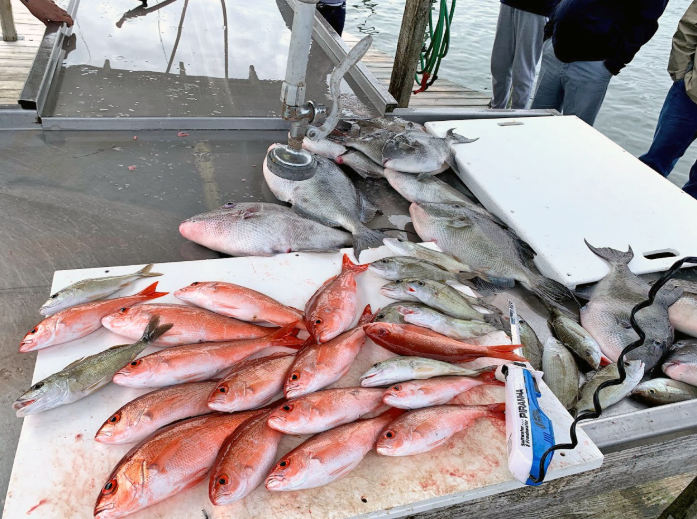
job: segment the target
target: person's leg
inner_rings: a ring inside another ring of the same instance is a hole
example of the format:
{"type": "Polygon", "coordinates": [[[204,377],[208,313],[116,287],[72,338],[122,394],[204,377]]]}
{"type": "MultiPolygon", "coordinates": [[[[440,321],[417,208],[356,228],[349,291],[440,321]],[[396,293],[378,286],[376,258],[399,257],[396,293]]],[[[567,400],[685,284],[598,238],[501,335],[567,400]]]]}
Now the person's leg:
{"type": "Polygon", "coordinates": [[[551,38],[543,43],[542,62],[540,72],[531,109],[555,109],[561,111],[564,99],[564,92],[562,84],[562,75],[564,64],[556,58],[553,47],[551,38]]]}
{"type": "MultiPolygon", "coordinates": [[[[663,176],[668,176],[677,162],[683,155],[697,136],[697,103],[693,102],[685,90],[684,81],[680,80],[674,83],[668,92],[659,116],[653,141],[648,152],[638,158],[643,162],[663,176]]],[[[693,167],[690,176],[689,184],[691,189],[697,188],[697,168],[693,167]]]]}
{"type": "Polygon", "coordinates": [[[568,64],[567,74],[564,83],[564,95],[563,111],[564,115],[575,115],[592,126],[601,107],[612,75],[604,65],[602,61],[579,61],[568,64]]]}
{"type": "Polygon", "coordinates": [[[687,183],[683,186],[683,190],[697,200],[697,159],[691,169],[689,175],[689,179],[687,183]]]}
{"type": "Polygon", "coordinates": [[[325,19],[334,30],[341,36],[344,28],[346,12],[346,5],[345,3],[340,6],[333,6],[322,4],[317,4],[317,10],[325,19]]]}
{"type": "Polygon", "coordinates": [[[547,19],[543,16],[519,10],[515,10],[515,26],[516,42],[512,68],[512,109],[525,109],[530,100],[535,77],[535,70],[542,53],[544,27],[547,19]]]}
{"type": "Polygon", "coordinates": [[[492,95],[491,108],[501,109],[507,107],[511,85],[511,71],[516,43],[513,22],[513,13],[515,9],[500,3],[500,8],[495,37],[492,49],[491,62],[492,86],[492,95]]]}

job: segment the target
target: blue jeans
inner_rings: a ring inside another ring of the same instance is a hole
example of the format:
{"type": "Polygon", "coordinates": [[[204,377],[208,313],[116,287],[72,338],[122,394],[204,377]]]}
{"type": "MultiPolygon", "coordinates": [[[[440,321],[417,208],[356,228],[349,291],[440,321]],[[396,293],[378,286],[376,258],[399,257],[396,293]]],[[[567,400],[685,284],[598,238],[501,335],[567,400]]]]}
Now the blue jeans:
{"type": "Polygon", "coordinates": [[[544,43],[540,73],[531,109],[555,109],[566,115],[575,115],[592,126],[603,102],[612,75],[607,69],[602,61],[582,61],[567,63],[561,62],[555,55],[551,37],[544,43]]]}
{"type": "Polygon", "coordinates": [[[346,2],[340,5],[328,5],[321,3],[317,3],[317,9],[333,29],[341,36],[344,28],[346,12],[346,2]]]}
{"type": "MultiPolygon", "coordinates": [[[[687,94],[685,89],[684,80],[675,81],[667,95],[660,113],[652,144],[648,152],[638,158],[644,163],[665,177],[669,175],[678,161],[697,138],[697,104],[687,94]]],[[[697,199],[697,160],[690,170],[688,182],[684,185],[683,190],[697,199]]]]}

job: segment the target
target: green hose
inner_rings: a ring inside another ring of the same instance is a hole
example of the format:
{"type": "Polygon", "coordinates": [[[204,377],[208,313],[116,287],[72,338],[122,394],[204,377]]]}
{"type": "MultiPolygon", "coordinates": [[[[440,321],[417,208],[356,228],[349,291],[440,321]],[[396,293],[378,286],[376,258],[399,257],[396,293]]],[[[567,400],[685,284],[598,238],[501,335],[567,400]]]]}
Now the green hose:
{"type": "Polygon", "coordinates": [[[449,9],[447,0],[440,0],[440,7],[438,13],[438,20],[434,27],[434,6],[431,6],[429,13],[429,19],[428,28],[424,36],[424,43],[420,55],[420,68],[417,68],[415,80],[421,87],[413,93],[425,92],[438,78],[437,74],[442,60],[448,53],[450,41],[450,29],[456,3],[456,0],[452,0],[451,4],[449,9]]]}

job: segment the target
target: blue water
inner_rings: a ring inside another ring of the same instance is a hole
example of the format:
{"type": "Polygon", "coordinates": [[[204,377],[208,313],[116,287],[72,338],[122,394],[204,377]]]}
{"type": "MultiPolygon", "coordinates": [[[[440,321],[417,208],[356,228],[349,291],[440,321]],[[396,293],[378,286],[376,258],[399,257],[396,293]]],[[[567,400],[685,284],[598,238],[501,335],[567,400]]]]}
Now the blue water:
{"type": "MultiPolygon", "coordinates": [[[[666,71],[673,33],[691,0],[671,0],[659,23],[659,29],[652,39],[640,51],[629,66],[613,79],[595,125],[598,130],[637,156],[645,152],[650,145],[660,109],[672,81],[666,71]]],[[[453,20],[450,52],[441,65],[441,76],[474,89],[491,92],[491,80],[489,64],[499,6],[497,0],[459,0],[453,20]]],[[[368,33],[373,35],[375,48],[394,55],[403,11],[404,0],[348,0],[346,30],[354,34],[368,33]]],[[[690,168],[697,158],[697,143],[688,150],[669,178],[681,187],[685,183],[690,168]]]]}

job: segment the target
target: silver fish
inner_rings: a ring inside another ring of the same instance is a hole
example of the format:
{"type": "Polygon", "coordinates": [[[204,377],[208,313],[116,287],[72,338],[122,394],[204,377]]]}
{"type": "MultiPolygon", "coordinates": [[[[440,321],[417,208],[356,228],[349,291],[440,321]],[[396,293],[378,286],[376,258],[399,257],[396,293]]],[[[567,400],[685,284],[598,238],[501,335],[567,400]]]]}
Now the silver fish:
{"type": "MultiPolygon", "coordinates": [[[[631,392],[640,382],[644,374],[644,363],[639,360],[625,362],[626,377],[625,381],[620,385],[607,387],[600,391],[599,396],[601,408],[604,410],[618,402],[631,393],[631,392]]],[[[594,376],[581,387],[577,409],[577,415],[584,411],[594,411],[593,396],[598,387],[604,382],[610,380],[618,379],[619,375],[618,368],[616,363],[612,363],[596,372],[594,376]]]]}
{"type": "Polygon", "coordinates": [[[63,288],[52,294],[40,309],[40,313],[46,316],[54,314],[61,310],[80,304],[101,299],[106,297],[127,286],[140,278],[155,277],[163,275],[152,271],[153,264],[149,264],[135,273],[117,276],[109,276],[98,278],[91,278],[80,281],[63,288]]]}
{"type": "Polygon", "coordinates": [[[476,377],[484,373],[494,372],[497,366],[491,365],[477,369],[469,369],[445,362],[420,357],[404,356],[398,356],[375,364],[365,373],[360,378],[361,386],[366,387],[382,386],[404,381],[418,379],[428,379],[433,377],[449,375],[458,375],[472,377],[476,377]]]}
{"type": "Polygon", "coordinates": [[[441,313],[427,306],[419,308],[410,308],[406,306],[400,306],[396,309],[404,318],[404,322],[424,327],[446,336],[459,340],[463,340],[481,336],[498,331],[497,327],[490,324],[478,321],[458,319],[441,313]]]}
{"type": "Polygon", "coordinates": [[[318,141],[314,141],[304,136],[302,147],[306,150],[314,154],[333,160],[337,160],[338,157],[346,153],[347,151],[346,147],[337,142],[327,139],[321,139],[318,141]]]}
{"type": "Polygon", "coordinates": [[[431,249],[419,244],[394,238],[386,238],[382,241],[393,253],[401,255],[414,257],[440,266],[453,273],[471,273],[475,271],[470,266],[443,252],[431,249]]]}
{"type": "Polygon", "coordinates": [[[471,275],[467,274],[454,274],[433,263],[415,258],[402,256],[389,257],[374,261],[370,265],[369,270],[382,278],[390,280],[395,280],[407,278],[424,279],[428,279],[440,281],[457,281],[470,279],[471,275]]]}
{"type": "Polygon", "coordinates": [[[403,197],[410,202],[451,203],[460,202],[466,204],[475,204],[467,196],[445,182],[435,177],[431,176],[418,181],[414,174],[400,172],[386,167],[384,170],[384,176],[392,187],[403,197]]]}
{"type": "Polygon", "coordinates": [[[368,156],[357,150],[351,150],[334,159],[337,164],[344,164],[349,166],[357,173],[364,178],[384,178],[384,168],[380,165],[372,161],[368,156]]]}
{"type": "Polygon", "coordinates": [[[351,137],[341,141],[343,145],[360,151],[374,162],[378,164],[383,164],[382,157],[382,151],[387,141],[396,135],[395,132],[384,129],[376,129],[368,133],[363,133],[358,137],[351,137]]]}
{"type": "Polygon", "coordinates": [[[159,316],[154,316],[149,322],[140,340],[132,344],[114,346],[94,355],[82,358],[70,364],[60,371],[38,382],[14,402],[13,407],[18,418],[35,414],[77,401],[97,391],[109,383],[115,373],[129,363],[149,345],[171,328],[172,324],[159,325],[159,316]]]}
{"type": "Polygon", "coordinates": [[[579,392],[579,374],[576,362],[569,350],[560,342],[554,338],[550,337],[545,344],[542,359],[542,367],[544,374],[543,379],[550,389],[560,401],[566,409],[573,409],[576,405],[579,392]]]}
{"type": "Polygon", "coordinates": [[[663,372],[671,378],[697,387],[697,340],[684,340],[675,343],[667,356],[664,360],[662,366],[663,372]]]}
{"type": "Polygon", "coordinates": [[[408,130],[412,130],[426,132],[425,127],[418,123],[412,122],[399,117],[378,117],[376,118],[351,121],[353,128],[358,130],[354,132],[357,136],[369,134],[379,129],[388,130],[395,133],[399,133],[408,130]]]}
{"type": "Polygon", "coordinates": [[[446,132],[446,138],[441,138],[425,133],[408,130],[396,135],[385,143],[382,152],[382,164],[387,168],[402,172],[418,174],[420,179],[425,178],[439,171],[447,169],[448,165],[457,171],[457,166],[455,160],[455,155],[451,147],[453,144],[474,142],[479,139],[469,139],[455,133],[451,129],[446,132]]]}
{"type": "Polygon", "coordinates": [[[386,284],[381,287],[380,292],[384,296],[401,301],[407,301],[420,302],[420,300],[415,297],[415,295],[411,294],[406,283],[413,280],[407,279],[404,280],[397,280],[386,284]]]}
{"type": "Polygon", "coordinates": [[[697,338],[697,283],[685,280],[669,280],[668,285],[675,286],[683,289],[683,295],[672,305],[668,308],[669,319],[671,324],[678,331],[692,336],[697,338]]]}
{"type": "Polygon", "coordinates": [[[205,247],[234,256],[266,256],[294,251],[319,251],[336,250],[351,244],[353,239],[350,234],[341,230],[327,227],[315,221],[302,217],[289,208],[270,203],[228,203],[223,208],[194,216],[186,220],[180,225],[179,230],[182,236],[205,247]]]}
{"type": "Polygon", "coordinates": [[[548,322],[555,334],[566,346],[589,366],[592,370],[596,370],[605,365],[609,364],[611,361],[603,356],[599,345],[583,327],[572,319],[563,314],[557,308],[550,308],[551,313],[548,322]]]}
{"type": "MultiPolygon", "coordinates": [[[[542,358],[544,349],[535,331],[527,322],[524,318],[518,316],[520,338],[522,345],[522,354],[529,362],[535,370],[542,370],[542,358]]],[[[502,321],[504,331],[511,336],[510,320],[504,318],[502,321]]]]}
{"type": "Polygon", "coordinates": [[[635,387],[631,393],[633,397],[637,398],[650,405],[662,405],[689,400],[697,398],[697,387],[678,381],[667,378],[658,378],[642,382],[635,387]]]}
{"type": "MultiPolygon", "coordinates": [[[[481,307],[490,308],[487,304],[474,297],[468,296],[452,287],[436,281],[428,280],[413,279],[407,280],[406,284],[408,293],[416,298],[423,303],[450,316],[460,319],[487,321],[487,317],[472,307],[473,304],[481,307]]],[[[492,311],[492,316],[498,316],[498,311],[492,311]]]]}
{"type": "MultiPolygon", "coordinates": [[[[592,252],[609,263],[612,269],[593,289],[590,301],[581,310],[581,324],[599,345],[602,353],[614,362],[626,346],[638,339],[629,321],[631,310],[637,304],[647,299],[650,287],[646,282],[631,272],[627,265],[633,257],[631,246],[626,253],[610,248],[596,248],[585,242],[592,252]]],[[[626,360],[641,359],[646,363],[646,370],[650,371],[661,359],[673,341],[673,330],[668,317],[668,307],[678,300],[682,293],[682,288],[665,285],[657,294],[654,304],[639,311],[636,315],[637,322],[647,335],[643,345],[626,356],[626,360]]]]}
{"type": "Polygon", "coordinates": [[[385,322],[397,324],[405,324],[406,322],[403,315],[400,312],[399,308],[412,309],[429,308],[426,306],[419,302],[397,301],[386,306],[380,309],[375,315],[372,322],[385,322]]]}
{"type": "Polygon", "coordinates": [[[280,200],[292,204],[295,211],[305,217],[310,218],[330,227],[342,227],[352,233],[354,253],[358,259],[361,251],[367,248],[380,246],[385,235],[379,231],[370,229],[363,224],[372,220],[378,210],[355,186],[341,169],[333,161],[316,155],[317,167],[315,174],[312,178],[300,182],[283,179],[270,172],[265,158],[263,170],[265,179],[273,194],[280,200]]]}
{"type": "Polygon", "coordinates": [[[490,219],[457,204],[432,204],[412,203],[410,209],[413,224],[421,239],[428,241],[435,241],[440,249],[487,276],[490,283],[501,288],[511,288],[517,281],[526,288],[551,305],[556,306],[560,300],[572,297],[568,289],[559,283],[545,277],[532,269],[532,260],[535,254],[531,248],[511,231],[490,219]]]}

